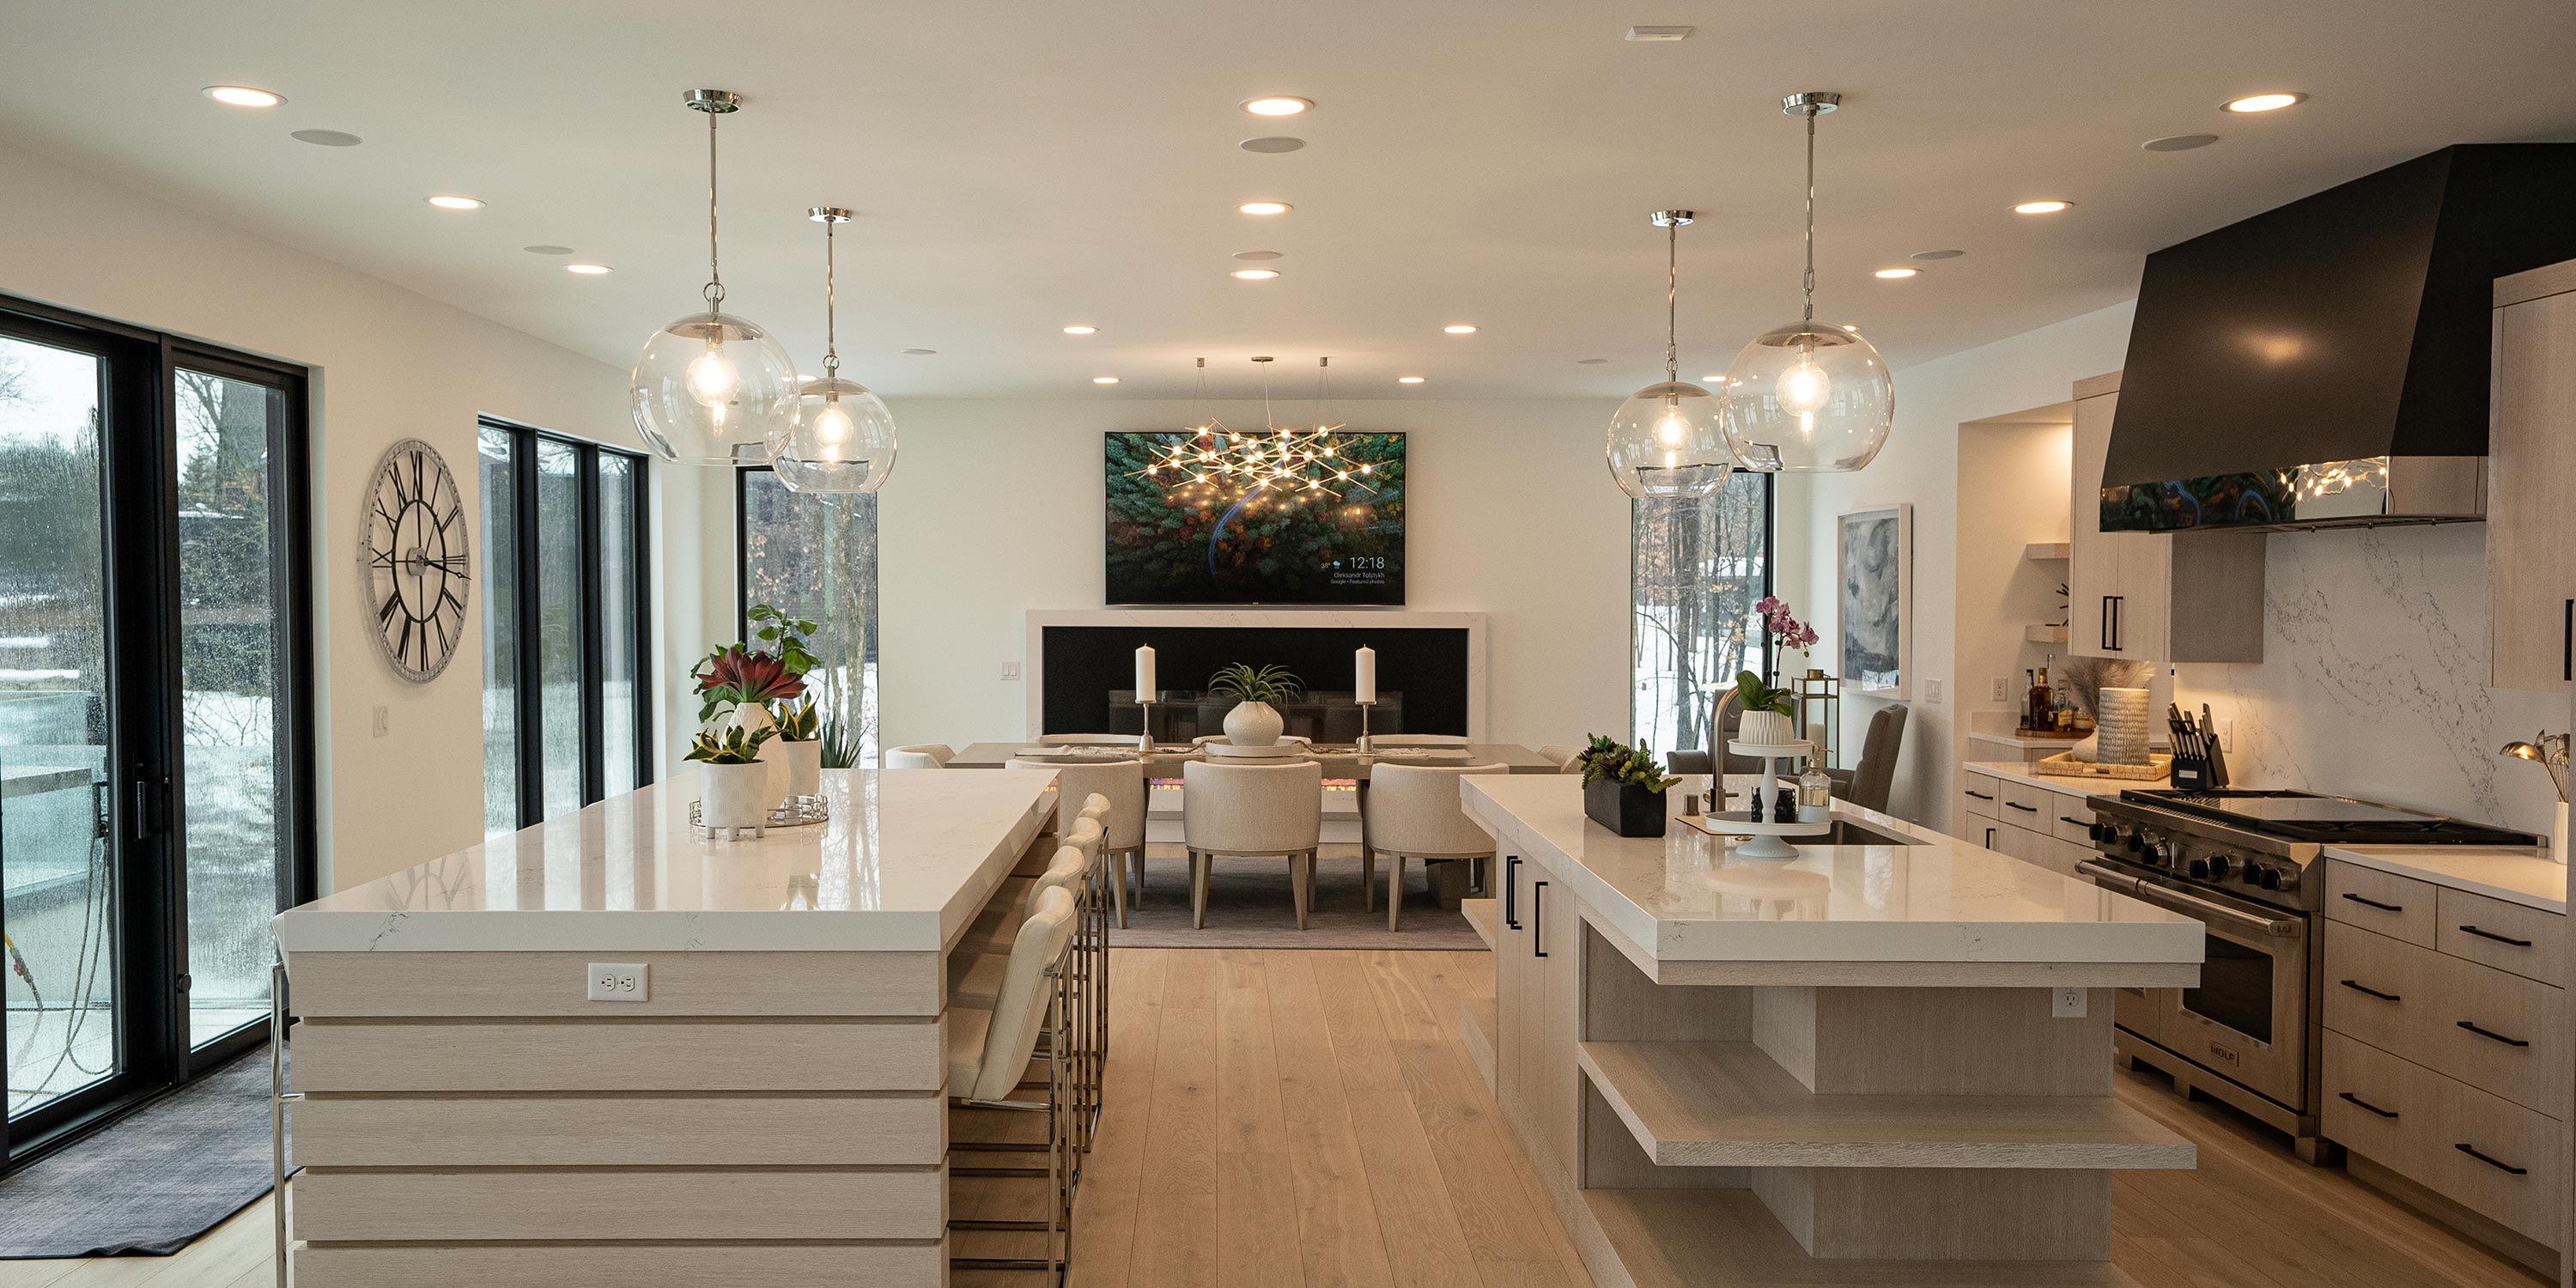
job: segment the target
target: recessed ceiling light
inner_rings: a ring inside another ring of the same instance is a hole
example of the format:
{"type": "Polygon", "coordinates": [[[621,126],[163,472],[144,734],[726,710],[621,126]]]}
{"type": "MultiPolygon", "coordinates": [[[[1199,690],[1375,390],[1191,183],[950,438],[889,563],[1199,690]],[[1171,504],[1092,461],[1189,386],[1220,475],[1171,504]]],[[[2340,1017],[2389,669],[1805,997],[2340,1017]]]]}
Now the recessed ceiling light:
{"type": "Polygon", "coordinates": [[[1921,269],[1910,267],[1897,266],[1878,269],[1872,275],[1879,280],[1900,280],[1907,279],[1920,275],[1921,269]]]}
{"type": "Polygon", "coordinates": [[[1451,335],[1463,335],[1474,334],[1479,331],[1479,327],[1473,324],[1456,323],[1443,326],[1444,333],[1451,335]]]}
{"type": "Polygon", "coordinates": [[[1266,250],[1250,250],[1236,253],[1232,256],[1240,261],[1259,262],[1273,261],[1284,257],[1281,252],[1266,250]]]}
{"type": "Polygon", "coordinates": [[[1425,382],[1425,377],[1417,375],[1398,376],[1398,384],[1417,385],[1425,382]]]}
{"type": "Polygon", "coordinates": [[[1577,365],[1603,365],[1609,361],[1605,358],[1587,358],[1578,360],[1577,365]]]}
{"type": "Polygon", "coordinates": [[[284,97],[274,92],[249,86],[231,85],[206,86],[202,92],[211,99],[224,105],[248,108],[272,108],[284,103],[284,97]]]}
{"type": "Polygon", "coordinates": [[[2012,208],[2013,213],[2024,215],[2044,215],[2062,212],[2072,207],[2073,202],[2056,199],[2041,199],[2017,203],[2012,208]]]}
{"type": "Polygon", "coordinates": [[[937,354],[937,349],[914,347],[901,350],[902,354],[910,356],[929,356],[937,354]]]}
{"type": "Polygon", "coordinates": [[[1690,26],[1645,26],[1639,25],[1628,28],[1624,37],[1625,41],[1652,43],[1677,42],[1688,38],[1695,29],[1690,26]]]}
{"type": "Polygon", "coordinates": [[[564,265],[566,272],[582,275],[605,275],[613,270],[608,266],[593,262],[575,262],[564,265]]]}
{"type": "Polygon", "coordinates": [[[1314,106],[1312,101],[1301,97],[1287,96],[1265,96],[1244,101],[1241,105],[1243,110],[1254,115],[1268,117],[1286,117],[1303,113],[1314,106]]]}
{"type": "Polygon", "coordinates": [[[1241,280],[1256,281],[1275,279],[1280,276],[1279,270],[1261,268],[1246,268],[1232,271],[1231,276],[1241,280]]]}
{"type": "Polygon", "coordinates": [[[1284,136],[1268,136],[1245,139],[1239,142],[1238,146],[1245,151],[1270,154],[1292,152],[1303,148],[1306,142],[1299,138],[1284,136]]]}
{"type": "Polygon", "coordinates": [[[1936,249],[1912,253],[1909,258],[1920,261],[1936,261],[1952,259],[1963,256],[1966,252],[1958,249],[1936,249]]]}
{"type": "Polygon", "coordinates": [[[290,132],[290,138],[309,144],[328,147],[352,147],[360,145],[363,141],[360,136],[342,131],[323,129],[307,129],[290,132]]]}
{"type": "Polygon", "coordinates": [[[565,246],[546,244],[523,246],[525,252],[534,254],[551,256],[572,254],[573,248],[565,246]]]}
{"type": "Polygon", "coordinates": [[[2219,136],[2213,134],[2198,133],[2161,137],[2145,141],[2140,145],[2143,150],[2154,152],[2174,152],[2197,149],[2217,142],[2219,136]]]}
{"type": "Polygon", "coordinates": [[[2239,97],[2222,104],[2222,111],[2240,114],[2265,113],[2290,107],[2305,101],[2309,96],[2302,92],[2273,91],[2239,97]]]}
{"type": "Polygon", "coordinates": [[[1241,204],[1238,208],[1240,213],[1253,216],[1273,216],[1286,213],[1292,208],[1289,203],[1272,200],[1258,200],[1241,204]]]}
{"type": "Polygon", "coordinates": [[[1722,385],[1727,378],[1723,372],[1701,376],[1701,383],[1705,385],[1722,385]]]}
{"type": "Polygon", "coordinates": [[[1091,382],[1097,385],[1112,385],[1120,383],[1120,378],[1115,376],[1094,376],[1091,382]]]}
{"type": "Polygon", "coordinates": [[[1095,334],[1097,330],[1095,326],[1077,324],[1065,326],[1061,330],[1063,334],[1074,336],[1085,336],[1095,334]]]}
{"type": "Polygon", "coordinates": [[[439,194],[426,197],[427,203],[441,209],[455,211],[471,211],[480,209],[486,204],[479,199],[468,196],[455,194],[439,194]]]}

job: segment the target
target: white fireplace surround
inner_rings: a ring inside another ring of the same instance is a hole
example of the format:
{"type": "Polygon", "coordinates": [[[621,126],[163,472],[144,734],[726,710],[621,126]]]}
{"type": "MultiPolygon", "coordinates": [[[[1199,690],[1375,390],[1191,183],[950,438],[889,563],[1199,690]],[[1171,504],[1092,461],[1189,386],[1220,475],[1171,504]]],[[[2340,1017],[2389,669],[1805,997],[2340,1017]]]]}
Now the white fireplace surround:
{"type": "Polygon", "coordinates": [[[1465,629],[1468,633],[1468,737],[1483,742],[1488,736],[1488,615],[1478,612],[1393,610],[1273,609],[1106,609],[1028,610],[1026,633],[1027,704],[1023,737],[1035,738],[1042,729],[1045,693],[1043,633],[1047,627],[1294,628],[1360,630],[1465,629]]]}

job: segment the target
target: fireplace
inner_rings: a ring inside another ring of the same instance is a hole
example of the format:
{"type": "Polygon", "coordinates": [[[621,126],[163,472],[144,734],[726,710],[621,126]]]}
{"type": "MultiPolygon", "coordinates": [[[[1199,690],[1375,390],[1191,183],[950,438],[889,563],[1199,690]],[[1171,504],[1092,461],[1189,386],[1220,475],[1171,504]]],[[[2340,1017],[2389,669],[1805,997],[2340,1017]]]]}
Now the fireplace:
{"type": "Polygon", "coordinates": [[[1348,742],[1359,733],[1360,712],[1351,702],[1355,650],[1366,645],[1377,653],[1379,703],[1367,715],[1370,733],[1484,734],[1484,620],[1481,614],[1398,611],[1240,610],[1033,610],[1029,615],[1030,733],[1137,732],[1141,713],[1133,691],[1134,650],[1144,644],[1156,649],[1161,700],[1151,713],[1158,741],[1218,733],[1227,701],[1200,697],[1212,672],[1233,662],[1283,666],[1304,681],[1308,694],[1282,710],[1290,731],[1323,742],[1348,742]]]}

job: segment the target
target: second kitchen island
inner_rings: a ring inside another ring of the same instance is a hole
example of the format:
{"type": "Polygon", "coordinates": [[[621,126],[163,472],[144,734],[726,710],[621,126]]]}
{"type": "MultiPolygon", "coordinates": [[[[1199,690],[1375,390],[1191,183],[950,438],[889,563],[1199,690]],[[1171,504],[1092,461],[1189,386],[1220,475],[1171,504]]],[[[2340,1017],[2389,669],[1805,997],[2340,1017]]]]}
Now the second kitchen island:
{"type": "Polygon", "coordinates": [[[1481,1035],[1495,1093],[1594,1278],[1603,1285],[2117,1285],[2131,1282],[2110,1264],[2112,1170],[2193,1167],[2193,1147],[2111,1096],[2113,990],[2196,983],[2204,946],[2198,922],[1874,812],[1836,803],[1843,830],[1788,861],[1748,860],[1676,817],[1664,838],[1621,838],[1587,820],[1573,776],[1463,778],[1465,808],[1498,841],[1498,898],[1469,908],[1496,948],[1496,1002],[1467,1014],[1471,1048],[1481,1035]]]}

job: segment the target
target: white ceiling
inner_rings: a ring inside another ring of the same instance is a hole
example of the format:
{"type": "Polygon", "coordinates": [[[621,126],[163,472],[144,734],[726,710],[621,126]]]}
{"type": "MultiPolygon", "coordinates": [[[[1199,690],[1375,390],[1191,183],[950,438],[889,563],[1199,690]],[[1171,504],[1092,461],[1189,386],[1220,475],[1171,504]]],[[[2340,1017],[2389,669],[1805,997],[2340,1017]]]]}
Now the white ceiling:
{"type": "Polygon", "coordinates": [[[1801,88],[1841,90],[1847,109],[1820,124],[1819,316],[1860,324],[1900,367],[2129,298],[2144,252],[2450,142],[2576,138],[2576,5],[2563,0],[2153,0],[1870,0],[1768,5],[1662,0],[1629,8],[1558,0],[1080,3],[584,0],[102,0],[11,6],[0,48],[0,137],[622,366],[654,325],[695,308],[704,268],[703,119],[678,104],[693,85],[739,90],[750,105],[724,123],[725,273],[734,310],[779,329],[810,371],[821,351],[821,234],[805,207],[847,203],[862,213],[842,234],[841,346],[848,372],[893,396],[1124,397],[1186,394],[1201,354],[1225,394],[1258,389],[1249,354],[1277,354],[1281,389],[1303,392],[1324,353],[1341,397],[1619,396],[1661,374],[1664,246],[1647,213],[1680,204],[1703,216],[1682,234],[1682,375],[1718,371],[1745,337],[1797,315],[1800,135],[1778,97],[1801,88]],[[2306,91],[2312,102],[2268,117],[2225,117],[2220,100],[2270,87],[2306,91]],[[289,96],[272,112],[223,109],[198,94],[209,83],[254,83],[289,96]],[[1944,246],[1968,251],[1907,283],[1874,282],[1868,270],[1944,246]],[[1247,285],[1225,276],[1243,249],[1284,251],[1279,281],[1247,285]],[[1235,105],[1264,92],[1316,99],[1307,116],[1264,122],[1235,105]],[[520,247],[550,242],[617,268],[586,279],[520,247]],[[1697,25],[1682,44],[1624,43],[1629,23],[1697,25]],[[2201,151],[2145,153],[2143,139],[2196,131],[2223,136],[2201,151]],[[1250,155],[1236,141],[1276,132],[1311,141],[1292,155],[1250,155]],[[2013,217],[2008,204],[2041,195],[2080,203],[2053,219],[2013,217]],[[317,148],[286,137],[314,127],[363,135],[359,148],[317,148]],[[429,192],[467,192],[491,203],[470,216],[429,209],[429,192]],[[1285,218],[1252,220],[1233,207],[1266,196],[1295,203],[1285,218]]]}

